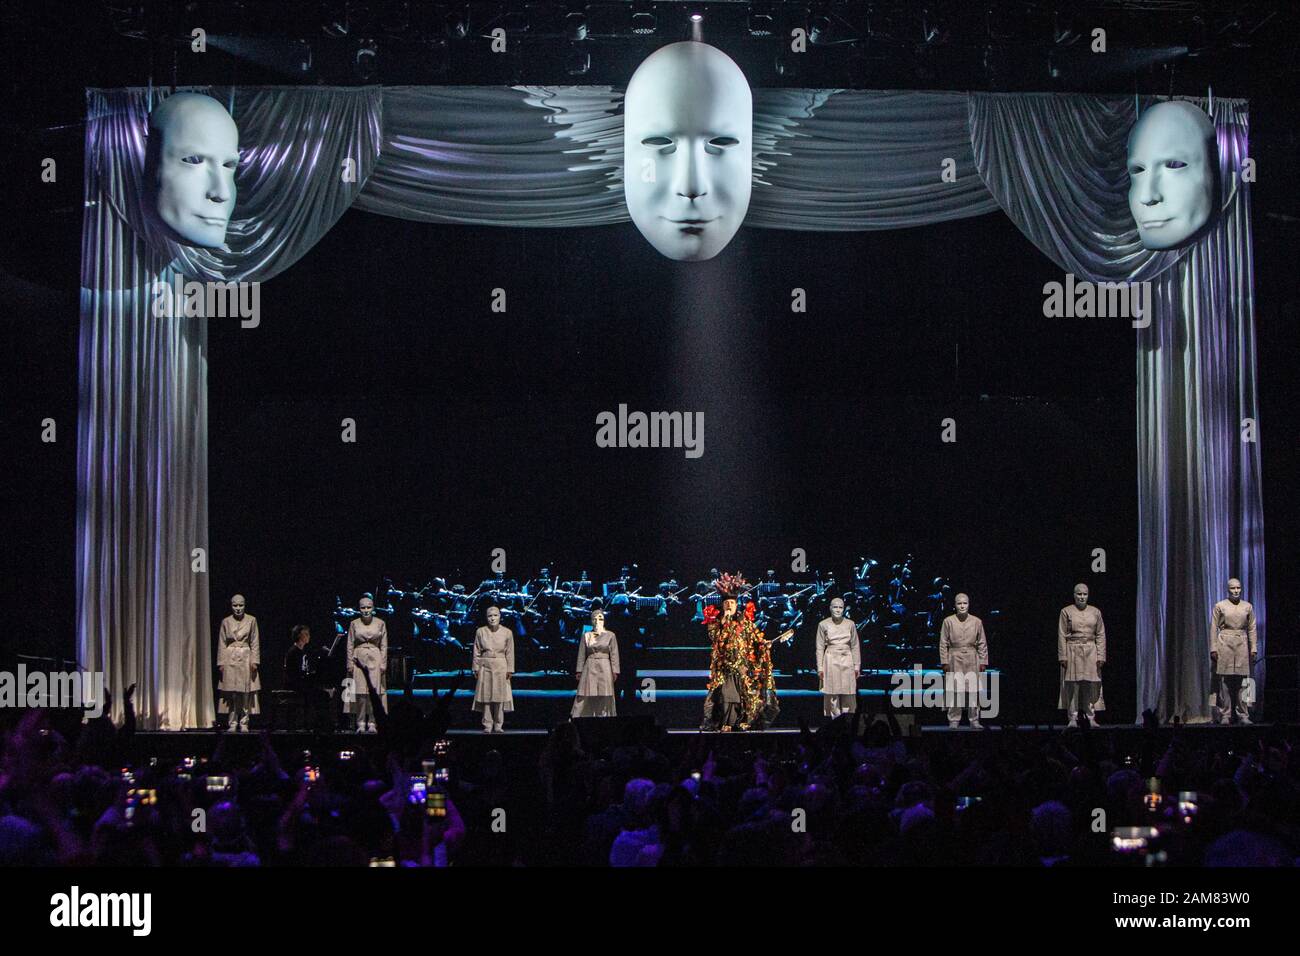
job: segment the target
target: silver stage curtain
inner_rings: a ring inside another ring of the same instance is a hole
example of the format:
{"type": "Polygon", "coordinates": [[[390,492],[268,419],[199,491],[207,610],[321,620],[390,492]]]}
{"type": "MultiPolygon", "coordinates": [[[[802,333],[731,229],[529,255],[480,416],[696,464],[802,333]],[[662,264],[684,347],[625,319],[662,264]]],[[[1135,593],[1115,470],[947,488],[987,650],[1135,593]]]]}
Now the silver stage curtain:
{"type": "MultiPolygon", "coordinates": [[[[551,227],[602,225],[630,221],[622,197],[622,93],[608,87],[460,87],[454,88],[396,87],[384,92],[385,145],[378,166],[358,201],[359,210],[419,221],[485,225],[551,227]]],[[[905,228],[995,211],[998,205],[976,174],[969,135],[966,94],[910,92],[871,93],[829,90],[755,90],[754,95],[754,188],[745,226],[823,231],[905,228]],[[941,184],[942,162],[949,157],[956,163],[957,181],[941,184]]]]}
{"type": "MultiPolygon", "coordinates": [[[[1153,280],[1152,325],[1137,330],[1138,592],[1135,634],[1138,708],[1194,721],[1208,719],[1211,682],[1208,648],[1210,610],[1232,576],[1242,578],[1258,614],[1260,657],[1265,647],[1263,536],[1259,442],[1242,440],[1243,419],[1258,419],[1248,186],[1237,175],[1247,154],[1248,113],[1244,100],[1189,100],[1212,115],[1217,129],[1221,177],[1219,222],[1205,238],[1178,253],[1142,250],[1127,206],[1126,139],[1138,112],[1156,101],[1057,95],[974,95],[970,99],[970,128],[981,175],[1010,218],[1043,253],[1076,278],[1096,281],[1153,280]]],[[[1112,640],[1121,648],[1127,635],[1112,626],[1112,640]]]]}
{"type": "Polygon", "coordinates": [[[211,632],[207,573],[192,571],[194,549],[207,549],[207,318],[154,317],[154,282],[171,283],[174,277],[261,281],[301,259],[351,205],[379,154],[379,90],[206,90],[227,105],[240,127],[242,145],[236,214],[228,234],[229,252],[185,248],[158,234],[143,211],[144,138],[152,96],[147,90],[88,91],[87,159],[80,307],[77,542],[78,658],[81,669],[104,673],[119,717],[124,688],[137,683],[136,706],[141,727],[166,729],[205,726],[213,719],[214,636],[211,632]],[[355,182],[344,182],[343,160],[354,160],[355,182]]]}
{"type": "MultiPolygon", "coordinates": [[[[150,90],[89,90],[81,325],[78,536],[78,640],[82,667],[107,672],[119,714],[122,688],[136,681],[142,727],[205,725],[212,717],[212,637],[205,577],[191,572],[191,551],[206,546],[206,319],[157,319],[149,311],[151,283],[177,274],[202,279],[264,281],[299,260],[348,208],[415,221],[519,227],[599,226],[628,220],[622,197],[622,92],[608,87],[208,88],[232,110],[244,150],[227,250],[190,250],[157,233],[143,209],[143,156],[150,90]]],[[[1125,141],[1136,107],[1131,100],[1081,95],[755,90],[754,189],[746,226],[825,231],[902,228],[1003,210],[1045,255],[1080,279],[1154,281],[1153,326],[1135,332],[1138,347],[1139,589],[1135,643],[1140,706],[1194,718],[1207,714],[1209,610],[1227,575],[1242,576],[1259,613],[1263,648],[1264,591],[1258,445],[1239,441],[1240,419],[1255,416],[1256,394],[1249,218],[1246,189],[1228,176],[1220,225],[1191,251],[1154,254],[1141,249],[1126,207],[1125,141]],[[949,159],[956,181],[940,178],[949,159]]],[[[1234,170],[1246,153],[1247,110],[1242,100],[1215,101],[1223,169],[1234,170]]]]}

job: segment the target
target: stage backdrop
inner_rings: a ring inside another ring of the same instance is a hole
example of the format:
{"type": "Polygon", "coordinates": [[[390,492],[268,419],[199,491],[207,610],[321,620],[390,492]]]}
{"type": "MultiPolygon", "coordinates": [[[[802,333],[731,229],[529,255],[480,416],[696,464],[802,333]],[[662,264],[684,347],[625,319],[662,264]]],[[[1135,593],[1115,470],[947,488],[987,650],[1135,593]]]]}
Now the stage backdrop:
{"type": "MultiPolygon", "coordinates": [[[[144,206],[145,134],[149,112],[167,93],[149,89],[89,90],[81,303],[77,547],[79,666],[106,673],[119,715],[122,689],[135,682],[141,727],[177,729],[211,722],[213,649],[206,574],[194,569],[207,555],[206,317],[157,318],[152,311],[154,283],[179,275],[200,280],[266,281],[304,256],[349,207],[414,221],[547,228],[624,223],[621,92],[605,87],[242,88],[197,90],[221,100],[238,124],[243,155],[226,251],[183,247],[157,232],[144,206]]],[[[1134,330],[1137,350],[1139,573],[1135,637],[1138,708],[1195,720],[1209,716],[1208,611],[1232,574],[1243,578],[1259,618],[1260,657],[1266,644],[1259,443],[1242,440],[1243,419],[1258,419],[1248,186],[1237,173],[1247,155],[1248,110],[1242,99],[1190,100],[1212,116],[1218,132],[1223,212],[1211,234],[1177,253],[1143,250],[1127,206],[1126,139],[1138,113],[1158,101],[1078,95],[758,90],[754,92],[754,189],[745,227],[822,231],[892,229],[1003,210],[1040,252],[1081,281],[1153,281],[1154,313],[1150,327],[1134,330]],[[939,178],[946,159],[955,163],[956,181],[939,178]]],[[[1104,454],[1081,447],[1077,467],[1108,469],[1104,454]]],[[[256,529],[248,529],[244,547],[258,548],[256,529]]]]}

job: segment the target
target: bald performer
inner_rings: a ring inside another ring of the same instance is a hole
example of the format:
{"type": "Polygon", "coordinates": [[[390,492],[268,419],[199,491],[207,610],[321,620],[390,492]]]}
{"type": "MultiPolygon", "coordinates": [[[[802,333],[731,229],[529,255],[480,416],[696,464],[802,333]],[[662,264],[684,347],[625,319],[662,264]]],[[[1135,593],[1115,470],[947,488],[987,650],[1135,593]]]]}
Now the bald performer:
{"type": "Polygon", "coordinates": [[[1074,588],[1074,603],[1062,609],[1058,623],[1058,659],[1061,676],[1061,686],[1059,706],[1068,712],[1068,727],[1077,727],[1081,710],[1091,725],[1095,723],[1095,705],[1100,695],[1102,672],[1106,659],[1106,636],[1101,612],[1088,604],[1090,591],[1087,585],[1080,583],[1074,588]]]}
{"type": "Polygon", "coordinates": [[[950,728],[958,727],[962,718],[963,698],[972,729],[982,729],[979,712],[978,679],[950,680],[949,674],[982,674],[988,667],[988,645],[981,619],[969,613],[970,601],[968,595],[959,592],[954,601],[955,613],[945,618],[942,622],[939,641],[940,660],[945,676],[945,691],[951,683],[956,694],[949,702],[948,719],[950,728]]]}
{"type": "Polygon", "coordinates": [[[228,728],[233,731],[248,732],[249,714],[259,714],[258,693],[260,689],[260,640],[256,618],[246,612],[245,598],[237,593],[231,599],[231,614],[222,620],[217,639],[217,663],[219,672],[218,695],[218,714],[229,714],[228,728]]]}
{"type": "Polygon", "coordinates": [[[1228,597],[1214,605],[1210,633],[1210,654],[1216,677],[1216,705],[1213,716],[1215,724],[1227,719],[1235,723],[1250,724],[1248,710],[1242,699],[1242,685],[1257,660],[1257,644],[1256,621],[1253,606],[1242,598],[1243,588],[1239,579],[1231,578],[1227,583],[1228,597]]]}
{"type": "Polygon", "coordinates": [[[845,603],[837,596],[830,601],[830,616],[819,623],[816,635],[816,662],[820,688],[823,695],[824,715],[833,719],[844,713],[854,713],[857,702],[857,682],[861,672],[861,656],[860,643],[854,623],[845,616],[845,603]]]}
{"type": "Polygon", "coordinates": [[[1160,102],[1144,112],[1134,125],[1128,140],[1129,206],[1144,248],[1154,250],[1178,248],[1199,238],[1213,221],[1218,202],[1219,161],[1215,130],[1212,120],[1201,110],[1187,101],[1160,102]]]}
{"type": "Polygon", "coordinates": [[[472,710],[482,712],[482,726],[485,733],[503,733],[504,713],[514,710],[511,683],[515,669],[514,635],[512,631],[501,624],[501,613],[499,607],[491,606],[486,609],[486,626],[477,628],[473,648],[473,672],[476,678],[476,690],[472,710]]]}
{"type": "Polygon", "coordinates": [[[176,93],[162,101],[150,114],[146,154],[146,183],[151,192],[153,212],[176,240],[196,247],[224,248],[227,229],[236,200],[235,174],[239,161],[239,129],[225,108],[214,98],[197,93],[176,93]]]}

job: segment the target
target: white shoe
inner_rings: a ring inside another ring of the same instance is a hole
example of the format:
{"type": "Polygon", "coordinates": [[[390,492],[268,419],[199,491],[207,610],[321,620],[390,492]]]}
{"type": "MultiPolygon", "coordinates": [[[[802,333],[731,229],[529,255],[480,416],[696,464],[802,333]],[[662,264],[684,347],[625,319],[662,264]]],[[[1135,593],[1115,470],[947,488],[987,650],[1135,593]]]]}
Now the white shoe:
{"type": "Polygon", "coordinates": [[[1077,717],[1072,716],[1068,721],[1066,727],[1069,728],[1078,728],[1078,722],[1077,717]]]}
{"type": "Polygon", "coordinates": [[[247,716],[240,718],[239,725],[239,732],[244,733],[248,732],[249,728],[249,720],[247,716]]]}
{"type": "Polygon", "coordinates": [[[1244,725],[1251,725],[1252,723],[1251,719],[1247,715],[1240,718],[1239,724],[1244,725]]]}
{"type": "Polygon", "coordinates": [[[949,729],[958,729],[960,721],[949,720],[949,729]]]}
{"type": "Polygon", "coordinates": [[[983,729],[981,722],[977,719],[972,719],[970,726],[972,730],[978,731],[983,729]]]}

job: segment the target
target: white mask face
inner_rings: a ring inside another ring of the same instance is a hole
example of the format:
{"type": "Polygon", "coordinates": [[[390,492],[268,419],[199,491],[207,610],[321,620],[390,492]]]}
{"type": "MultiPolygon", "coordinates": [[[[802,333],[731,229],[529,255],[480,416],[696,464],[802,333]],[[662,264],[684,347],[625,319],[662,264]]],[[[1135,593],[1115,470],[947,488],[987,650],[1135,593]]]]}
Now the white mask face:
{"type": "Polygon", "coordinates": [[[838,598],[831,601],[829,608],[832,619],[838,622],[844,617],[844,602],[838,598]]]}
{"type": "Polygon", "coordinates": [[[372,599],[364,598],[359,603],[359,611],[363,622],[368,623],[372,617],[374,612],[374,607],[372,599]]]}
{"type": "Polygon", "coordinates": [[[200,247],[218,247],[223,246],[236,199],[235,172],[239,162],[238,130],[232,118],[216,100],[199,94],[181,93],[168,98],[153,111],[150,118],[150,136],[161,138],[153,155],[157,166],[152,172],[157,187],[156,210],[158,216],[181,241],[200,247]]]}
{"type": "Polygon", "coordinates": [[[969,609],[969,598],[964,594],[958,594],[955,599],[954,604],[956,612],[960,615],[966,614],[969,609]]]}
{"type": "Polygon", "coordinates": [[[237,595],[231,598],[231,608],[233,616],[237,619],[241,619],[245,612],[245,598],[241,595],[237,595]]]}
{"type": "Polygon", "coordinates": [[[1128,149],[1129,205],[1143,247],[1152,250],[1174,249],[1195,239],[1210,220],[1215,205],[1214,174],[1218,158],[1213,124],[1203,112],[1187,102],[1161,102],[1143,114],[1130,133],[1128,149]]]}
{"type": "Polygon", "coordinates": [[[486,619],[489,626],[494,628],[499,624],[501,617],[499,609],[495,607],[491,607],[486,612],[486,619]]]}
{"type": "Polygon", "coordinates": [[[752,94],[743,72],[726,54],[707,44],[688,40],[663,47],[644,60],[629,81],[624,106],[624,196],[632,220],[642,234],[662,254],[674,260],[697,261],[714,257],[731,241],[746,215],[752,190],[752,94]]]}
{"type": "Polygon", "coordinates": [[[1074,592],[1074,598],[1076,606],[1082,610],[1087,606],[1089,599],[1089,589],[1085,586],[1079,585],[1074,592]]]}

